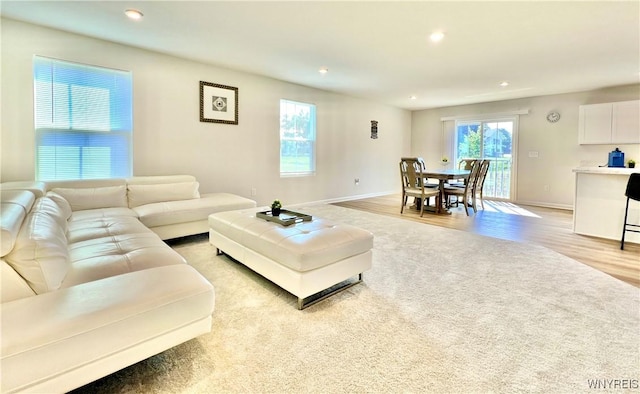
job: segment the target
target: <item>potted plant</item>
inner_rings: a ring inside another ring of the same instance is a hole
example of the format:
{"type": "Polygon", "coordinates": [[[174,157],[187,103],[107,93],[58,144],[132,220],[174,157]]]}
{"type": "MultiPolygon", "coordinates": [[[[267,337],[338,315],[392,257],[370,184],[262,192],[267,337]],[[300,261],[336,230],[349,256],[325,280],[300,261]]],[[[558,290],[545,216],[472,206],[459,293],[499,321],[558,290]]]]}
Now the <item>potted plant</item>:
{"type": "Polygon", "coordinates": [[[272,202],[271,207],[271,211],[273,216],[279,216],[281,212],[282,205],[280,201],[281,200],[276,199],[272,202]]]}
{"type": "Polygon", "coordinates": [[[635,168],[635,164],[636,164],[635,160],[631,159],[629,160],[628,161],[628,168],[635,168]]]}

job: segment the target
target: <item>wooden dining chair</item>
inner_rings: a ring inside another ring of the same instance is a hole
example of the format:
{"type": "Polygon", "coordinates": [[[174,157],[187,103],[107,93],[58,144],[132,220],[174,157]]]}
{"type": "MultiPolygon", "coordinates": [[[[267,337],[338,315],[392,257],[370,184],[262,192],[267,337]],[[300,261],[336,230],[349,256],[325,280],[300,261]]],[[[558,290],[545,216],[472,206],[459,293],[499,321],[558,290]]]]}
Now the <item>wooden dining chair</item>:
{"type": "Polygon", "coordinates": [[[454,186],[446,186],[444,191],[446,204],[450,205],[450,197],[455,196],[456,198],[456,203],[462,202],[464,206],[466,215],[469,216],[468,207],[470,206],[476,213],[477,211],[474,201],[474,196],[475,186],[478,180],[481,165],[477,162],[471,167],[471,171],[463,188],[454,186]]]}
{"type": "Polygon", "coordinates": [[[474,196],[473,201],[473,205],[476,209],[476,201],[479,197],[483,211],[485,209],[484,206],[483,189],[485,180],[488,173],[489,168],[490,164],[490,159],[485,159],[480,162],[480,167],[477,180],[475,186],[473,194],[474,196]]]}
{"type": "MultiPolygon", "coordinates": [[[[422,171],[426,170],[426,164],[423,158],[421,157],[402,157],[401,160],[417,160],[420,164],[422,171]]],[[[436,183],[430,183],[426,177],[424,180],[424,186],[430,188],[438,188],[440,184],[436,183]]]]}
{"type": "MultiPolygon", "coordinates": [[[[458,169],[462,170],[466,170],[470,171],[475,164],[480,160],[478,159],[461,159],[458,163],[458,169]]],[[[457,180],[452,180],[447,182],[449,185],[464,188],[466,183],[466,179],[455,179],[457,180]]]]}
{"type": "Polygon", "coordinates": [[[430,188],[424,186],[425,180],[422,166],[417,158],[402,158],[399,164],[402,184],[402,196],[401,215],[403,212],[409,196],[415,197],[419,201],[420,209],[420,216],[423,217],[424,206],[430,197],[436,197],[436,204],[440,203],[439,197],[440,193],[439,189],[430,188]]]}

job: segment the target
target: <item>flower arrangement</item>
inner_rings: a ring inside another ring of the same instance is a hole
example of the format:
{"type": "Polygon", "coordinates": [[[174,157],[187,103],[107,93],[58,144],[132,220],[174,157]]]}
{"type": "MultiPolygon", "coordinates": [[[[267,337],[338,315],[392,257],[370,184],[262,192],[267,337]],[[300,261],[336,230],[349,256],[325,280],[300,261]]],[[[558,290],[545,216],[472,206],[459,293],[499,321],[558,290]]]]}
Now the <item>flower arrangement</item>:
{"type": "Polygon", "coordinates": [[[281,211],[282,205],[280,201],[281,200],[276,199],[272,202],[271,207],[272,215],[275,216],[279,216],[281,211]]]}

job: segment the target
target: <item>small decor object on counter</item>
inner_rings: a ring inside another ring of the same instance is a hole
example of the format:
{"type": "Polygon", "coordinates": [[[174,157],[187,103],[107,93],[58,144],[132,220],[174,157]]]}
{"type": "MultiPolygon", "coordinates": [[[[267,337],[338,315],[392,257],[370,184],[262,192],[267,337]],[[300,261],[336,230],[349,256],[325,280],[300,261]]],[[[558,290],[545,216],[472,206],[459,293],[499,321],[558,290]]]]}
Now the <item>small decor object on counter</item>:
{"type": "Polygon", "coordinates": [[[277,199],[276,199],[272,202],[271,207],[271,212],[273,216],[279,216],[281,212],[282,205],[280,201],[277,199]]]}
{"type": "Polygon", "coordinates": [[[623,168],[624,166],[624,152],[623,152],[619,150],[621,149],[617,148],[615,150],[609,153],[608,166],[609,167],[614,167],[623,168]]]}
{"type": "Polygon", "coordinates": [[[635,164],[636,164],[635,160],[631,159],[629,160],[628,161],[628,168],[635,168],[635,164]]]}

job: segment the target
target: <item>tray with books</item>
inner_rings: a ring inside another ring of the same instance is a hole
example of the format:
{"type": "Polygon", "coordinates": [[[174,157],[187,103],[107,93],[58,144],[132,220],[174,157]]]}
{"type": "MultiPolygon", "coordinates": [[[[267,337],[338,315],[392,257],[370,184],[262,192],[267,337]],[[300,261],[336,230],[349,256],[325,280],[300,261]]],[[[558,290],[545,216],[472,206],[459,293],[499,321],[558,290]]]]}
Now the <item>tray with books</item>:
{"type": "Polygon", "coordinates": [[[292,211],[284,209],[282,209],[279,216],[274,216],[270,210],[268,211],[257,212],[256,217],[269,221],[277,223],[284,226],[288,226],[293,224],[312,220],[312,216],[302,213],[292,211]]]}

